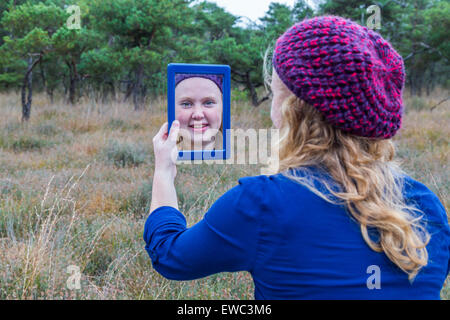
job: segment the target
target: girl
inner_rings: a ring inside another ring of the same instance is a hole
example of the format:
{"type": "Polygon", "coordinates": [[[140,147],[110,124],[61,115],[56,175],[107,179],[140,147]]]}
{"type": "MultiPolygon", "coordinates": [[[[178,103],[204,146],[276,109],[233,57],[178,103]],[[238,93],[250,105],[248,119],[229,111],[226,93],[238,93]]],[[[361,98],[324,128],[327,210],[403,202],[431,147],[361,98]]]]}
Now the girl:
{"type": "Polygon", "coordinates": [[[179,120],[180,124],[180,135],[177,141],[178,149],[183,150],[217,150],[222,149],[222,125],[223,103],[223,84],[222,77],[217,75],[201,74],[176,74],[175,79],[175,119],[179,120]]]}
{"type": "Polygon", "coordinates": [[[380,35],[349,20],[333,16],[324,16],[302,21],[288,29],[277,41],[273,57],[273,76],[271,82],[273,94],[271,117],[275,126],[280,129],[279,162],[273,175],[240,178],[237,185],[220,197],[199,222],[188,229],[183,215],[178,209],[174,181],[176,169],[170,157],[179,129],[176,122],[168,135],[166,122],[154,138],[155,168],[151,208],[144,232],[146,247],[155,269],[168,279],[185,280],[200,278],[217,272],[246,270],[253,276],[256,299],[439,299],[441,289],[449,271],[450,230],[445,209],[435,194],[424,185],[405,174],[394,159],[395,149],[391,139],[401,127],[403,110],[402,97],[405,77],[403,59],[380,35]]]}

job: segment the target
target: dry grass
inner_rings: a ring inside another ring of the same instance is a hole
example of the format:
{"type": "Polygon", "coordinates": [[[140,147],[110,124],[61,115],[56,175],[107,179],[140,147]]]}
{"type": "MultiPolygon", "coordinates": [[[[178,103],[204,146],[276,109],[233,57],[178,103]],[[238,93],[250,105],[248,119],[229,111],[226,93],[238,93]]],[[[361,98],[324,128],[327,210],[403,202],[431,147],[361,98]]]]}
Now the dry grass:
{"type": "MultiPolygon", "coordinates": [[[[179,282],[166,280],[152,269],[150,260],[143,248],[142,232],[150,200],[153,156],[151,139],[166,119],[166,104],[164,99],[152,101],[149,109],[135,112],[131,105],[119,103],[99,104],[85,100],[72,107],[58,101],[51,105],[44,95],[35,95],[31,119],[27,124],[21,125],[20,118],[19,96],[14,93],[0,95],[0,222],[0,299],[253,299],[253,283],[248,273],[222,273],[195,281],[179,282]],[[79,266],[82,272],[81,290],[67,290],[67,267],[71,265],[79,266]],[[112,142],[119,149],[130,162],[111,162],[111,155],[116,149],[104,150],[112,142]]],[[[403,128],[395,138],[398,148],[398,154],[411,176],[423,182],[438,195],[448,211],[449,173],[449,105],[442,104],[432,112],[426,109],[441,98],[437,92],[432,99],[412,102],[406,98],[407,110],[403,128]],[[414,103],[414,110],[408,109],[408,103],[414,103]]],[[[195,223],[218,197],[237,183],[237,179],[243,176],[259,174],[260,165],[202,165],[179,165],[176,181],[180,210],[185,213],[189,225],[195,223]]],[[[232,101],[232,128],[269,128],[271,124],[268,102],[256,109],[241,101],[232,101]]],[[[443,299],[450,299],[449,283],[442,292],[443,299]]]]}

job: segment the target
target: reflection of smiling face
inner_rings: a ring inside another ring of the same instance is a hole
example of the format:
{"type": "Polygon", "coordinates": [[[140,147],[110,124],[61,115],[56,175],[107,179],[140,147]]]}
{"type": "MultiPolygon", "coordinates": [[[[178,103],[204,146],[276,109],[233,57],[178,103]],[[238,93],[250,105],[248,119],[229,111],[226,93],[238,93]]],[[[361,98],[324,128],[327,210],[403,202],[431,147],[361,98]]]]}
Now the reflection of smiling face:
{"type": "Polygon", "coordinates": [[[203,144],[210,142],[213,135],[220,129],[222,121],[222,112],[223,108],[222,93],[216,84],[212,81],[208,79],[199,77],[193,77],[181,81],[176,87],[175,94],[175,107],[176,119],[180,121],[180,129],[187,130],[194,141],[202,141],[203,144]]]}

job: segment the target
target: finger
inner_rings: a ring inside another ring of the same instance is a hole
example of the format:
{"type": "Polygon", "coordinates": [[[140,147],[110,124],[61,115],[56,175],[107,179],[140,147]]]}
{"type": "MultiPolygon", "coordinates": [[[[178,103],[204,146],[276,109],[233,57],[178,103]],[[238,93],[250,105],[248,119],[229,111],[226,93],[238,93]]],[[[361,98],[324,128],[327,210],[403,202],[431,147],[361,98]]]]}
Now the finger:
{"type": "Polygon", "coordinates": [[[176,164],[178,157],[178,149],[176,145],[174,145],[171,150],[170,152],[170,156],[172,163],[176,165],[176,164]]]}
{"type": "Polygon", "coordinates": [[[180,128],[180,125],[178,120],[174,120],[176,121],[173,121],[170,131],[169,136],[170,141],[176,143],[176,141],[177,141],[180,128]]]}
{"type": "Polygon", "coordinates": [[[165,122],[161,127],[157,133],[156,135],[155,135],[153,140],[156,140],[161,139],[165,132],[166,133],[167,133],[168,123],[169,122],[165,122]]]}

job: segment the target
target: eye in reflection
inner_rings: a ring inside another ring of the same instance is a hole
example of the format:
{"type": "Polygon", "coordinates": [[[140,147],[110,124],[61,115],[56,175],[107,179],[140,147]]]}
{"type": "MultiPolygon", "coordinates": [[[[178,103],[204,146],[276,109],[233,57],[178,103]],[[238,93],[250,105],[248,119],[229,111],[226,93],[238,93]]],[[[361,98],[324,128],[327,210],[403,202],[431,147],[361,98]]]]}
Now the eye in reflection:
{"type": "Polygon", "coordinates": [[[192,103],[190,102],[182,102],[181,101],[180,106],[186,109],[187,108],[191,107],[192,105],[192,103]]]}
{"type": "Polygon", "coordinates": [[[178,150],[218,150],[222,149],[223,125],[222,117],[223,113],[223,83],[222,76],[205,74],[176,74],[175,79],[175,117],[180,123],[180,136],[178,142],[178,150]]]}
{"type": "Polygon", "coordinates": [[[214,101],[209,100],[205,102],[204,105],[209,106],[207,107],[212,107],[217,103],[214,101]]]}

